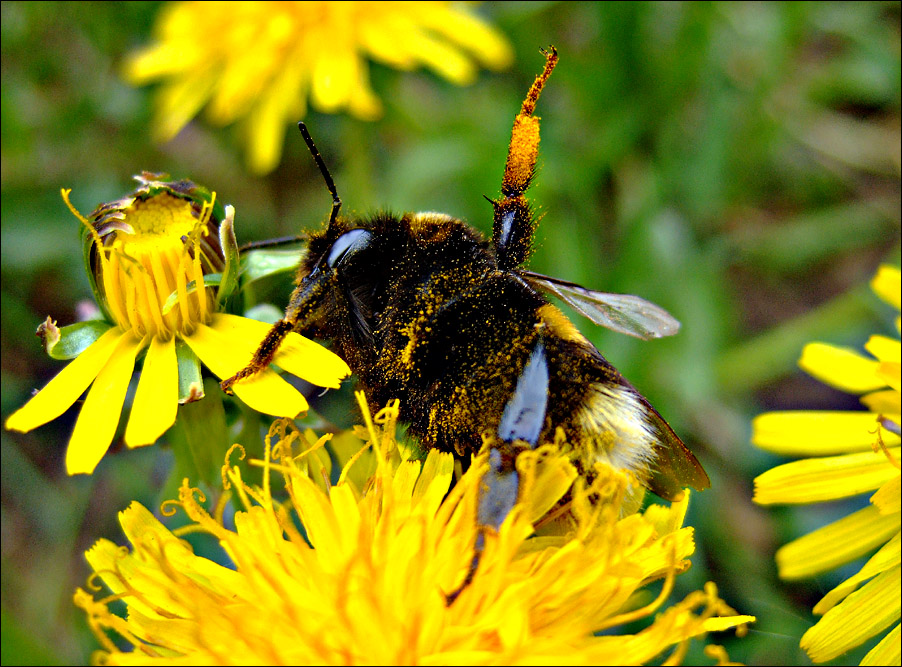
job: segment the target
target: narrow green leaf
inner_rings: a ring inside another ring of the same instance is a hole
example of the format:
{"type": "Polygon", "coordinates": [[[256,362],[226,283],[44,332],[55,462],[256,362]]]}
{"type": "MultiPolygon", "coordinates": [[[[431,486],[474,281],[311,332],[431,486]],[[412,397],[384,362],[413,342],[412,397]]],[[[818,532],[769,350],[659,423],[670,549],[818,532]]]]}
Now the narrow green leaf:
{"type": "Polygon", "coordinates": [[[60,360],[68,360],[76,357],[112,327],[105,320],[89,320],[58,328],[55,323],[48,317],[46,321],[39,326],[37,333],[42,338],[47,354],[52,358],[60,360]]]}
{"type": "MultiPolygon", "coordinates": [[[[178,301],[178,290],[171,292],[163,306],[162,311],[163,316],[167,314],[174,308],[178,301]]],[[[203,276],[204,282],[204,287],[215,287],[220,285],[222,281],[222,274],[216,273],[211,273],[203,276]]],[[[197,287],[196,281],[192,281],[186,285],[187,295],[196,291],[197,287]]]]}
{"type": "Polygon", "coordinates": [[[862,286],[831,301],[812,311],[769,330],[724,352],[717,362],[716,369],[722,387],[737,393],[752,391],[795,370],[797,361],[805,344],[813,340],[825,339],[831,342],[842,342],[842,339],[864,334],[875,315],[874,298],[868,289],[862,286]]]}
{"type": "Polygon", "coordinates": [[[243,284],[247,284],[268,276],[280,273],[291,272],[295,270],[306,255],[306,248],[301,249],[255,250],[245,253],[242,259],[241,275],[243,284]]]}
{"type": "Polygon", "coordinates": [[[181,340],[176,340],[176,353],[178,365],[179,397],[180,404],[190,403],[199,400],[204,397],[204,389],[200,361],[191,348],[181,340]]]}
{"type": "Polygon", "coordinates": [[[215,380],[208,377],[205,381],[206,387],[205,398],[180,406],[176,423],[169,432],[176,463],[176,478],[188,478],[193,483],[200,481],[211,485],[218,480],[225,453],[230,445],[221,393],[215,380]]]}

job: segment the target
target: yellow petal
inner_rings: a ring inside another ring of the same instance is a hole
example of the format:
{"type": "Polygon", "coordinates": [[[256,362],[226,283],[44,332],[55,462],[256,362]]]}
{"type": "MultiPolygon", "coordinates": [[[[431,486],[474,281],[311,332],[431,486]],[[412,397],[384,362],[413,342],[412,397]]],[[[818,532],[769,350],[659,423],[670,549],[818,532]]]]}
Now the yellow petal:
{"type": "Polygon", "coordinates": [[[902,660],[902,643],[900,643],[900,625],[897,623],[895,627],[867,654],[859,664],[862,667],[889,665],[899,665],[902,660]]]}
{"type": "Polygon", "coordinates": [[[896,391],[902,390],[902,364],[893,362],[884,362],[879,364],[877,371],[877,376],[896,391]]]}
{"type": "MultiPolygon", "coordinates": [[[[760,504],[787,503],[811,503],[843,498],[876,489],[899,473],[888,461],[884,453],[867,452],[831,457],[801,460],[782,465],[767,471],[754,480],[755,489],[754,500],[760,504]]],[[[897,460],[900,453],[899,447],[889,451],[897,460]]]]}
{"type": "Polygon", "coordinates": [[[900,491],[902,491],[902,483],[900,483],[900,476],[897,472],[897,475],[885,484],[870,498],[870,502],[874,505],[881,514],[887,516],[900,514],[900,491]]]}
{"type": "MultiPolygon", "coordinates": [[[[138,561],[132,554],[124,555],[121,547],[103,538],[85,553],[86,560],[99,575],[114,594],[126,593],[127,585],[120,573],[129,575],[129,584],[135,585],[134,571],[138,561]]],[[[136,514],[143,523],[142,542],[146,544],[156,541],[162,541],[168,537],[168,541],[172,542],[170,533],[153,516],[148,510],[136,502],[132,502],[128,509],[119,513],[120,522],[131,521],[136,514]]],[[[135,596],[140,599],[130,600],[129,605],[137,611],[155,617],[159,617],[153,607],[145,602],[144,596],[135,596]]],[[[175,544],[171,548],[179,548],[175,544]]]]}
{"type": "Polygon", "coordinates": [[[153,444],[176,420],[178,401],[178,363],[176,357],[174,337],[165,342],[155,336],[151,342],[143,367],[125,434],[125,442],[130,448],[153,444]]]}
{"type": "Polygon", "coordinates": [[[902,410],[902,402],[900,402],[900,391],[889,389],[870,393],[864,396],[860,400],[871,412],[885,414],[894,414],[898,415],[902,410]]]}
{"type": "Polygon", "coordinates": [[[489,67],[496,70],[508,67],[513,60],[513,51],[506,38],[483,21],[465,11],[449,10],[444,7],[438,8],[424,4],[421,8],[420,20],[431,29],[464,47],[483,63],[489,67]]]}
{"type": "Polygon", "coordinates": [[[862,556],[883,544],[899,532],[900,526],[899,516],[883,516],[876,506],[870,505],[787,544],[777,551],[776,560],[781,578],[791,580],[806,578],[837,568],[862,556]]]}
{"type": "Polygon", "coordinates": [[[436,450],[430,450],[423,465],[411,497],[414,506],[424,502],[423,513],[427,516],[433,516],[437,511],[449,488],[452,481],[454,468],[454,458],[451,454],[440,452],[436,450]]]}
{"type": "MultiPolygon", "coordinates": [[[[348,365],[338,356],[321,345],[294,332],[290,332],[283,341],[273,360],[280,368],[313,384],[330,388],[339,388],[341,379],[351,374],[348,365]]],[[[250,348],[252,352],[269,331],[271,325],[247,318],[223,313],[214,318],[210,326],[226,335],[251,342],[250,348]]]]}
{"type": "MultiPolygon", "coordinates": [[[[238,397],[248,405],[261,413],[292,418],[308,408],[308,403],[302,395],[272,370],[266,369],[253,377],[236,384],[232,387],[238,397]]],[[[207,367],[220,379],[231,377],[249,362],[255,348],[254,343],[229,337],[205,325],[200,325],[192,335],[182,338],[207,367]]]]}
{"type": "Polygon", "coordinates": [[[801,368],[814,377],[838,389],[852,393],[862,393],[882,388],[886,383],[876,376],[878,362],[865,357],[855,350],[821,343],[809,343],[805,347],[798,363],[801,368]]]}
{"type": "Polygon", "coordinates": [[[738,626],[757,622],[757,617],[748,615],[739,615],[735,616],[728,616],[707,618],[703,623],[704,632],[720,632],[731,629],[738,626]]]}
{"type": "Polygon", "coordinates": [[[290,61],[285,64],[256,101],[246,120],[245,127],[249,143],[248,149],[250,165],[255,173],[266,174],[277,166],[281,156],[288,120],[303,117],[306,104],[304,87],[306,79],[297,62],[290,61]]]}
{"type": "Polygon", "coordinates": [[[895,536],[875,553],[858,572],[839,584],[820,600],[813,610],[815,614],[821,615],[826,613],[849,595],[863,582],[894,567],[898,569],[900,565],[900,535],[897,531],[895,536]]]}
{"type": "Polygon", "coordinates": [[[5,427],[10,430],[27,432],[58,417],[74,403],[97,376],[112,354],[119,339],[124,335],[122,329],[115,326],[101,336],[70,363],[27,403],[7,419],[5,427]]]}
{"type": "Polygon", "coordinates": [[[871,286],[875,293],[882,299],[897,309],[902,309],[902,298],[900,298],[900,269],[889,265],[882,265],[879,269],[877,274],[871,282],[871,286]]]}
{"type": "Polygon", "coordinates": [[[328,113],[333,113],[347,105],[351,95],[352,87],[356,81],[356,73],[358,65],[358,56],[352,49],[342,48],[336,48],[332,45],[321,50],[312,66],[311,85],[311,92],[312,104],[318,109],[328,113]]]}
{"type": "Polygon", "coordinates": [[[410,35],[415,41],[414,47],[420,60],[437,74],[457,85],[469,85],[475,80],[477,69],[470,59],[456,47],[435,38],[425,32],[418,31],[410,35]]]}
{"type": "Polygon", "coordinates": [[[205,71],[193,72],[182,79],[173,80],[161,89],[156,100],[154,119],[154,134],[157,141],[165,142],[175,137],[197,113],[211,95],[218,80],[205,71]]]}
{"type": "MultiPolygon", "coordinates": [[[[553,456],[543,456],[537,457],[537,465],[532,475],[532,483],[529,489],[529,494],[523,503],[525,512],[530,522],[536,522],[552,509],[570,488],[578,473],[566,455],[553,456]]],[[[522,472],[528,461],[528,453],[524,452],[522,456],[518,457],[517,463],[523,480],[522,472]]]]}
{"type": "Polygon", "coordinates": [[[872,335],[865,345],[865,349],[880,361],[898,363],[902,362],[902,344],[899,340],[880,335],[872,335]]]}
{"type": "Polygon", "coordinates": [[[900,567],[880,574],[846,599],[842,604],[832,609],[814,626],[803,635],[800,644],[814,662],[823,662],[832,659],[850,650],[881,631],[900,618],[900,567]]]}
{"type": "Polygon", "coordinates": [[[116,430],[130,380],[134,369],[136,356],[143,345],[143,341],[130,334],[121,337],[106,365],[101,370],[89,392],[80,413],[67,449],[66,464],[68,474],[91,473],[108,449],[116,430]]]}
{"type": "MultiPolygon", "coordinates": [[[[752,441],[755,445],[772,452],[784,455],[826,455],[847,452],[870,450],[875,442],[878,425],[876,414],[863,412],[794,411],[764,413],[754,419],[752,441]]],[[[883,429],[884,443],[891,446],[899,444],[901,438],[883,429]]]]}

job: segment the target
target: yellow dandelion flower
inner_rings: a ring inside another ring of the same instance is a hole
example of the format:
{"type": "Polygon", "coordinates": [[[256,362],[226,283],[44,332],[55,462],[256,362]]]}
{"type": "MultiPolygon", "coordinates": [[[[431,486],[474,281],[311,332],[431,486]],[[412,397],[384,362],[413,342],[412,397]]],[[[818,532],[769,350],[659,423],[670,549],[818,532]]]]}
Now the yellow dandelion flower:
{"type": "Polygon", "coordinates": [[[328,456],[313,457],[327,438],[298,446],[299,434],[277,421],[267,440],[263,488],[246,485],[237,466],[224,466],[224,478],[244,508],[234,514],[234,527],[224,525],[222,506],[212,514],[203,508],[200,492],[183,482],[178,502],[192,522],[177,533],[202,531],[216,536],[232,568],[202,558],[142,506],[134,502],[119,518],[132,552],[103,539],[86,553],[89,564],[114,594],[99,600],[80,588],[74,596],[106,650],[98,659],[109,664],[500,664],[530,663],[635,664],[650,660],[677,645],[671,660],[678,661],[690,637],[741,625],[754,619],[736,615],[718,598],[713,584],[663,611],[643,630],[631,635],[612,634],[616,626],[648,617],[660,610],[677,572],[685,570],[694,547],[691,528],[682,526],[688,500],[620,518],[626,480],[608,468],[590,490],[579,486],[567,456],[551,445],[520,456],[518,464],[529,501],[520,502],[498,531],[485,535],[484,551],[473,580],[450,605],[447,597],[466,577],[477,538],[476,509],[481,476],[488,467],[483,456],[454,484],[454,457],[433,449],[424,461],[406,460],[393,442],[397,405],[369,420],[365,400],[360,400],[372,449],[352,458],[336,484],[329,485],[328,456]],[[572,487],[574,531],[566,536],[531,537],[538,516],[572,487]],[[665,579],[664,589],[655,601],[638,607],[633,594],[655,579],[665,579]],[[288,501],[274,500],[274,473],[283,476],[288,501]],[[127,617],[115,616],[108,607],[114,599],[126,603],[127,617]],[[131,648],[123,652],[106,632],[116,632],[131,648]]]}
{"type": "Polygon", "coordinates": [[[251,169],[258,173],[269,173],[279,162],[286,127],[304,117],[308,96],[316,110],[333,113],[345,110],[359,118],[371,121],[383,112],[380,101],[370,88],[366,57],[403,71],[422,66],[461,86],[474,80],[478,63],[497,70],[512,62],[512,50],[504,37],[457,2],[177,2],[165,7],[156,27],[156,42],[133,55],[125,64],[125,77],[137,86],[161,79],[165,81],[156,100],[155,134],[159,141],[171,140],[206,104],[209,118],[215,124],[226,125],[243,119],[251,169]]]}
{"type": "MultiPolygon", "coordinates": [[[[814,662],[829,661],[894,626],[867,655],[861,665],[900,664],[900,359],[902,348],[899,340],[875,334],[865,346],[872,359],[852,350],[814,342],[805,347],[799,365],[812,376],[843,391],[860,394],[868,412],[782,412],[763,414],[754,420],[753,443],[776,454],[813,456],[774,468],[755,479],[755,500],[761,504],[822,502],[871,492],[868,506],[781,547],[776,557],[780,575],[788,580],[810,577],[852,561],[878,549],[861,569],[827,594],[813,610],[824,617],[804,634],[800,644],[814,662]]],[[[884,265],[871,283],[875,293],[898,310],[900,306],[900,270],[884,265]]]]}
{"type": "MultiPolygon", "coordinates": [[[[178,405],[204,396],[198,358],[218,377],[227,378],[244,366],[270,325],[224,312],[219,307],[237,280],[237,249],[233,232],[234,208],[226,207],[223,221],[214,215],[215,198],[188,181],[166,183],[147,173],[136,178],[141,185],[130,197],[97,207],[89,222],[69,204],[68,191],[62,191],[65,202],[86,227],[86,255],[94,288],[108,321],[73,325],[76,350],[62,357],[75,359],[6,421],[6,429],[27,432],[60,416],[91,386],[70,439],[66,460],[68,474],[92,473],[113,440],[138,355],[147,350],[125,434],[125,443],[131,448],[152,444],[175,423],[178,405]]],[[[324,387],[337,387],[350,370],[336,355],[297,334],[291,334],[291,346],[281,348],[274,361],[284,370],[324,387]]],[[[235,388],[236,394],[253,409],[270,415],[294,417],[309,407],[303,396],[270,368],[258,377],[235,388]]],[[[48,347],[60,342],[63,334],[49,321],[38,331],[54,333],[48,347]]]]}

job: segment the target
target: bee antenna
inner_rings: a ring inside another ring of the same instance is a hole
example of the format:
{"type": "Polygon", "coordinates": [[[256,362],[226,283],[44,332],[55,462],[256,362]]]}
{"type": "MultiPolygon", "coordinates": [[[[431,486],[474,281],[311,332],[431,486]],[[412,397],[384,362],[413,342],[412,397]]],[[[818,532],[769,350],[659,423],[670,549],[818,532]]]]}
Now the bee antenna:
{"type": "Polygon", "coordinates": [[[307,128],[304,122],[299,122],[298,127],[325,181],[327,187],[332,197],[332,206],[329,221],[329,228],[333,226],[338,216],[341,206],[341,201],[338,195],[333,179],[307,128]]]}

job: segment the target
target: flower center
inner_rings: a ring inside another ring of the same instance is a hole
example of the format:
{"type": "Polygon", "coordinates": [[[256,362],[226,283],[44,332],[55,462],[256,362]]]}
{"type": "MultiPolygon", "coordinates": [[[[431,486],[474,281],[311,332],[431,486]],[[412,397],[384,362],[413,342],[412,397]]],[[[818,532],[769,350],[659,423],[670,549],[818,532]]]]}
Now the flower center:
{"type": "Polygon", "coordinates": [[[109,312],[119,326],[140,336],[153,336],[167,340],[174,335],[193,333],[198,323],[208,322],[216,307],[213,288],[205,287],[204,274],[222,270],[223,259],[215,235],[216,224],[211,220],[212,202],[204,203],[199,213],[191,201],[163,193],[150,197],[124,200],[94,216],[89,224],[94,244],[91,250],[95,276],[109,312]]]}

